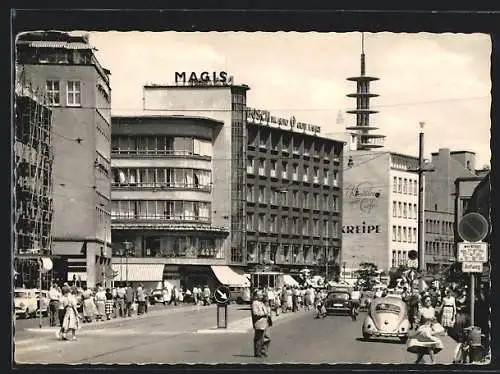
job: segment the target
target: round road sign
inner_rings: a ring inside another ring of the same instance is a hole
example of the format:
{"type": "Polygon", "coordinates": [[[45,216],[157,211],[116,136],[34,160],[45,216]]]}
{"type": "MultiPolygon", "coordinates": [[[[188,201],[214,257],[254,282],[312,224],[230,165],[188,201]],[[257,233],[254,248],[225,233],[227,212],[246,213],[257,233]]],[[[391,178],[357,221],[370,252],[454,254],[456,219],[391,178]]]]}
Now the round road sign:
{"type": "Polygon", "coordinates": [[[489,229],[489,225],[487,219],[482,215],[478,213],[469,213],[464,215],[460,221],[458,227],[458,233],[461,239],[465,241],[472,242],[477,242],[481,241],[485,238],[488,233],[489,229]]]}
{"type": "Polygon", "coordinates": [[[416,250],[410,250],[407,255],[408,255],[409,260],[417,260],[418,258],[418,251],[416,250]]]}
{"type": "Polygon", "coordinates": [[[230,291],[228,287],[224,286],[220,286],[215,290],[214,294],[214,298],[217,303],[222,305],[227,304],[230,302],[230,291]]]}

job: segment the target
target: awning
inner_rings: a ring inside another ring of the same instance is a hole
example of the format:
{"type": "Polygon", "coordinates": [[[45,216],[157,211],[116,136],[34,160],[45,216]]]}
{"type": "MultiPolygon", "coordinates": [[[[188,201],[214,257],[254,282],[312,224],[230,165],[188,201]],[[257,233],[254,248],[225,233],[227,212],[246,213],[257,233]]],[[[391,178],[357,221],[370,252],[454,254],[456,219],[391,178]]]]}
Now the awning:
{"type": "Polygon", "coordinates": [[[163,277],[164,264],[137,264],[117,263],[113,263],[112,267],[114,274],[114,281],[133,281],[137,282],[146,281],[162,281],[163,277]]]}
{"type": "Polygon", "coordinates": [[[46,257],[42,257],[41,260],[41,269],[42,273],[46,273],[53,269],[53,265],[52,261],[50,258],[46,257]]]}
{"type": "Polygon", "coordinates": [[[288,274],[284,274],[283,279],[284,285],[289,286],[299,286],[299,284],[292,276],[288,274]]]}
{"type": "Polygon", "coordinates": [[[238,269],[227,266],[220,265],[220,266],[215,265],[211,266],[212,270],[217,278],[221,284],[228,286],[245,287],[250,287],[250,282],[245,275],[243,270],[238,269]]]}

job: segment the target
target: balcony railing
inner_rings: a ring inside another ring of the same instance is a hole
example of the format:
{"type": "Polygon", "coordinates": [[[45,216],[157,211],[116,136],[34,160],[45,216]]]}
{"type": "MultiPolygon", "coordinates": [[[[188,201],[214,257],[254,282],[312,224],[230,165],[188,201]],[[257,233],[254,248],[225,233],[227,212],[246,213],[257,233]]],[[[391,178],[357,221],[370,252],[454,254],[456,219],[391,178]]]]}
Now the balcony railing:
{"type": "Polygon", "coordinates": [[[292,177],[293,182],[294,181],[298,181],[298,174],[293,174],[292,177]]]}
{"type": "Polygon", "coordinates": [[[137,188],[150,189],[194,189],[206,191],[211,191],[211,185],[209,184],[204,185],[192,183],[169,183],[147,182],[137,182],[133,183],[127,182],[123,183],[114,181],[111,186],[116,189],[133,189],[137,188]]]}
{"type": "Polygon", "coordinates": [[[271,178],[272,177],[276,177],[277,173],[276,170],[271,170],[270,173],[271,178]]]}
{"type": "Polygon", "coordinates": [[[286,179],[287,181],[288,177],[288,172],[286,171],[282,171],[282,179],[286,179]]]}
{"type": "Polygon", "coordinates": [[[114,156],[165,156],[169,157],[171,156],[176,157],[189,156],[202,157],[210,159],[212,157],[211,155],[195,153],[194,151],[188,150],[174,150],[170,149],[166,150],[130,150],[118,149],[114,148],[116,149],[112,149],[111,154],[114,156]]]}
{"type": "Polygon", "coordinates": [[[261,176],[265,176],[265,169],[263,168],[259,168],[259,175],[261,176]]]}
{"type": "Polygon", "coordinates": [[[111,220],[142,221],[156,221],[179,222],[197,222],[210,223],[210,217],[205,216],[182,214],[145,214],[125,213],[121,213],[111,212],[111,220]]]}
{"type": "Polygon", "coordinates": [[[317,176],[313,177],[313,183],[318,184],[319,184],[319,177],[315,177],[317,176]]]}

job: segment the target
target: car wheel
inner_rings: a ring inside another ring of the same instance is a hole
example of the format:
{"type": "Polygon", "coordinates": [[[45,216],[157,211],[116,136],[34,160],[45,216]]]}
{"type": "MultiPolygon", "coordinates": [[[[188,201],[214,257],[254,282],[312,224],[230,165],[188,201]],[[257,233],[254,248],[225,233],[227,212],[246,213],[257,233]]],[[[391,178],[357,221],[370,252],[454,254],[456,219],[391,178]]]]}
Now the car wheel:
{"type": "Polygon", "coordinates": [[[401,343],[404,344],[406,344],[408,339],[408,337],[401,337],[399,338],[401,343]]]}
{"type": "Polygon", "coordinates": [[[25,319],[29,319],[30,318],[30,314],[28,309],[27,308],[23,314],[23,318],[25,319]]]}
{"type": "Polygon", "coordinates": [[[366,333],[363,333],[363,339],[367,341],[370,340],[370,335],[366,333]]]}

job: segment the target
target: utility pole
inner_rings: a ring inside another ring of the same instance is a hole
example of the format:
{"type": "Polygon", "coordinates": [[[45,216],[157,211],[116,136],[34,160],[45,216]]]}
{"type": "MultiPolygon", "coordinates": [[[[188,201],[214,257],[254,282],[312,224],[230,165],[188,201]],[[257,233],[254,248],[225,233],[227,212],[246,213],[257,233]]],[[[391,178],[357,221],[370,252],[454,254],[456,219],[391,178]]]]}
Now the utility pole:
{"type": "Polygon", "coordinates": [[[420,122],[419,145],[419,155],[418,178],[418,229],[417,227],[418,235],[417,241],[418,253],[418,268],[421,273],[425,268],[425,255],[424,251],[425,249],[424,222],[424,215],[425,211],[424,202],[424,171],[423,167],[424,161],[423,157],[424,151],[424,135],[423,128],[426,122],[420,122]]]}

